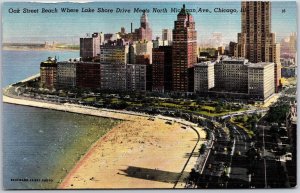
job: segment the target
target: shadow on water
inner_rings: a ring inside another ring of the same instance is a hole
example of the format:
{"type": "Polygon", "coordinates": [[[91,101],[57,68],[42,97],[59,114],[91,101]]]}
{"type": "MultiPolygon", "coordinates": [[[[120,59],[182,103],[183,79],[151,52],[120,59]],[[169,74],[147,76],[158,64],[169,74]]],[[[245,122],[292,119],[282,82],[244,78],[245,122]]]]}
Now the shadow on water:
{"type": "MultiPolygon", "coordinates": [[[[143,167],[128,166],[126,170],[120,170],[126,174],[118,174],[120,175],[124,175],[130,177],[148,180],[163,182],[168,183],[175,183],[178,178],[180,175],[180,173],[164,171],[157,169],[141,168],[143,167]]],[[[184,172],[183,175],[186,176],[188,175],[188,172],[184,172]]]]}

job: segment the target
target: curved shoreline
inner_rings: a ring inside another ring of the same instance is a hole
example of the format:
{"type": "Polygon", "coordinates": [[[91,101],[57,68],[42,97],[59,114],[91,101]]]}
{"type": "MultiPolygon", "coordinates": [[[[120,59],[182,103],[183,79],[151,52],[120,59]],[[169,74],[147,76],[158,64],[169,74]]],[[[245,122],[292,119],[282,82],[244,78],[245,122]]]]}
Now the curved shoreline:
{"type": "Polygon", "coordinates": [[[3,102],[12,104],[42,108],[68,112],[82,114],[107,118],[110,118],[122,120],[131,120],[133,119],[133,115],[128,114],[124,114],[117,112],[112,111],[114,110],[99,109],[99,110],[79,105],[67,104],[57,104],[44,102],[40,102],[31,100],[27,100],[14,98],[3,95],[3,102]]]}
{"type": "MultiPolygon", "coordinates": [[[[3,95],[3,102],[13,104],[22,105],[41,108],[51,109],[55,110],[89,115],[122,120],[128,121],[132,123],[134,122],[138,122],[141,120],[145,121],[148,118],[152,116],[145,114],[126,111],[122,111],[106,109],[99,109],[80,105],[70,104],[54,104],[45,102],[41,102],[29,100],[21,99],[14,98],[3,95]]],[[[152,188],[173,188],[173,186],[177,188],[183,188],[184,186],[183,182],[176,184],[181,178],[181,181],[195,164],[195,158],[191,156],[194,152],[196,148],[199,144],[199,135],[198,131],[201,132],[201,137],[205,135],[201,128],[198,128],[193,131],[198,137],[196,141],[194,141],[192,147],[186,154],[189,153],[188,159],[186,157],[184,163],[185,164],[181,163],[180,170],[180,175],[178,175],[177,180],[172,186],[168,186],[161,184],[152,188]],[[181,174],[185,173],[185,175],[181,174]]],[[[76,163],[71,171],[67,175],[63,181],[58,187],[61,188],[65,188],[69,189],[66,182],[69,177],[69,180],[72,176],[76,175],[79,168],[82,167],[82,163],[88,162],[90,157],[95,155],[95,153],[99,148],[99,144],[104,143],[105,139],[109,137],[112,133],[116,133],[117,128],[113,128],[113,129],[100,138],[94,143],[80,160],[76,163]]],[[[187,126],[191,128],[196,127],[196,124],[191,123],[187,121],[181,119],[177,119],[158,115],[156,118],[155,123],[168,120],[174,122],[174,124],[183,125],[187,126]]],[[[85,187],[88,188],[102,188],[100,187],[85,187]]],[[[146,185],[145,188],[151,188],[146,185]]],[[[131,187],[134,188],[142,188],[140,187],[131,187]]]]}

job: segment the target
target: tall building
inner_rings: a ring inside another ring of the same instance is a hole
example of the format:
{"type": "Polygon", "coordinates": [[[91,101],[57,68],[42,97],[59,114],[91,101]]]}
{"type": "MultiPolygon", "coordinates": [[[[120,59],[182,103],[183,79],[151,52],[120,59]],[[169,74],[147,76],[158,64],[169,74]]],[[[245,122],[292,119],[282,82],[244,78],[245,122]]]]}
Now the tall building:
{"type": "Polygon", "coordinates": [[[199,93],[207,92],[215,86],[214,67],[215,64],[213,62],[207,61],[208,62],[204,62],[196,64],[195,63],[194,72],[194,92],[199,93]]]}
{"type": "Polygon", "coordinates": [[[231,58],[233,56],[237,56],[238,54],[237,49],[238,51],[237,47],[238,49],[238,44],[236,42],[232,42],[232,40],[229,44],[229,53],[228,54],[231,58]]]}
{"type": "MultiPolygon", "coordinates": [[[[152,41],[148,41],[144,40],[145,41],[141,41],[135,42],[135,52],[136,56],[147,56],[148,59],[149,57],[149,63],[152,64],[152,51],[153,45],[152,41]]],[[[143,64],[145,63],[141,63],[137,61],[136,61],[137,64],[143,64]]]]}
{"type": "Polygon", "coordinates": [[[153,70],[153,74],[152,91],[163,92],[172,90],[172,47],[170,46],[161,46],[158,48],[153,48],[152,57],[153,62],[152,64],[153,70]]]}
{"type": "Polygon", "coordinates": [[[120,32],[121,34],[125,34],[126,32],[124,27],[121,27],[121,31],[120,32]]]}
{"type": "Polygon", "coordinates": [[[167,40],[162,40],[158,37],[157,36],[155,40],[152,40],[153,46],[153,48],[158,48],[160,46],[167,46],[172,44],[173,43],[167,40]]]}
{"type": "Polygon", "coordinates": [[[242,5],[242,23],[241,21],[242,32],[238,34],[238,57],[244,57],[253,63],[264,62],[275,62],[274,74],[275,78],[274,80],[275,86],[275,91],[278,92],[278,88],[280,85],[281,72],[280,55],[280,45],[276,43],[275,34],[271,32],[271,2],[265,1],[243,1],[241,7],[242,5]]]}
{"type": "Polygon", "coordinates": [[[142,55],[136,55],[135,58],[135,64],[141,64],[150,65],[150,58],[153,58],[148,54],[144,54],[142,55]]]}
{"type": "Polygon", "coordinates": [[[57,79],[57,64],[56,59],[50,57],[49,56],[47,61],[41,62],[40,67],[41,87],[48,88],[48,89],[52,89],[56,87],[57,79]]]}
{"type": "Polygon", "coordinates": [[[135,64],[136,50],[136,45],[134,44],[130,44],[129,47],[128,52],[128,56],[127,63],[131,64],[135,64]]]}
{"type": "Polygon", "coordinates": [[[102,63],[101,66],[101,89],[104,90],[111,90],[126,91],[124,90],[133,91],[146,91],[146,65],[140,64],[126,64],[106,63],[102,63]]]}
{"type": "Polygon", "coordinates": [[[297,43],[297,34],[294,32],[292,32],[289,36],[282,39],[280,43],[280,50],[281,58],[294,58],[296,57],[297,43]]]}
{"type": "Polygon", "coordinates": [[[173,91],[178,92],[193,92],[194,88],[193,81],[193,65],[197,63],[197,33],[195,29],[195,24],[193,16],[191,15],[185,7],[184,4],[182,8],[177,17],[177,21],[174,22],[173,37],[173,52],[172,71],[173,87],[173,91]]]}
{"type": "Polygon", "coordinates": [[[140,64],[127,64],[126,67],[126,90],[133,91],[138,91],[142,92],[146,91],[146,65],[140,64]]]}
{"type": "Polygon", "coordinates": [[[217,51],[218,55],[224,55],[225,53],[225,47],[223,46],[219,46],[217,51]]]}
{"type": "Polygon", "coordinates": [[[78,62],[76,65],[76,87],[81,88],[100,89],[101,87],[100,70],[101,68],[100,63],[92,62],[78,62]]]}
{"type": "Polygon", "coordinates": [[[104,90],[112,90],[125,91],[126,89],[126,64],[124,63],[101,63],[101,68],[100,72],[101,80],[101,89],[104,90]]]}
{"type": "Polygon", "coordinates": [[[100,46],[101,51],[100,58],[100,62],[103,63],[121,63],[126,64],[128,59],[129,46],[127,45],[123,45],[123,43],[119,42],[121,43],[116,43],[112,44],[108,43],[100,46]]]}
{"type": "MultiPolygon", "coordinates": [[[[273,62],[268,62],[250,63],[247,59],[241,58],[236,58],[222,57],[216,62],[214,66],[212,64],[211,69],[214,67],[214,83],[214,87],[210,86],[214,89],[208,90],[209,93],[224,96],[228,97],[241,98],[246,98],[257,101],[264,101],[270,97],[275,91],[274,84],[274,68],[275,66],[273,62]]],[[[209,78],[203,78],[209,73],[208,68],[204,70],[200,71],[198,63],[195,67],[195,91],[201,93],[205,93],[206,88],[203,90],[199,89],[202,80],[206,85],[209,78]]],[[[212,86],[212,80],[211,83],[212,86]]]]}
{"type": "Polygon", "coordinates": [[[57,86],[60,88],[65,88],[76,87],[76,65],[77,61],[67,61],[63,62],[57,62],[57,86]]]}
{"type": "Polygon", "coordinates": [[[290,55],[295,56],[295,55],[297,48],[297,34],[294,32],[290,34],[289,41],[289,51],[290,55]]]}
{"type": "Polygon", "coordinates": [[[162,41],[166,41],[171,42],[172,40],[172,31],[169,29],[163,29],[162,32],[162,41]]]}
{"type": "Polygon", "coordinates": [[[274,92],[274,73],[273,75],[274,69],[274,63],[270,63],[263,62],[259,63],[252,63],[248,64],[248,93],[251,98],[258,100],[264,100],[270,97],[274,92]]]}
{"type": "Polygon", "coordinates": [[[248,60],[247,60],[243,58],[223,58],[223,59],[216,63],[215,66],[215,86],[216,90],[221,91],[240,93],[247,93],[248,91],[248,65],[247,67],[248,60]]]}
{"type": "Polygon", "coordinates": [[[150,27],[148,17],[145,11],[144,11],[140,19],[140,27],[133,32],[132,33],[132,37],[133,41],[142,41],[146,40],[147,41],[151,41],[152,39],[152,29],[150,27]]]}
{"type": "Polygon", "coordinates": [[[100,52],[100,46],[104,41],[104,35],[101,33],[93,33],[91,37],[80,38],[80,58],[81,56],[83,60],[87,60],[88,61],[93,59],[94,57],[99,56],[100,52]]]}

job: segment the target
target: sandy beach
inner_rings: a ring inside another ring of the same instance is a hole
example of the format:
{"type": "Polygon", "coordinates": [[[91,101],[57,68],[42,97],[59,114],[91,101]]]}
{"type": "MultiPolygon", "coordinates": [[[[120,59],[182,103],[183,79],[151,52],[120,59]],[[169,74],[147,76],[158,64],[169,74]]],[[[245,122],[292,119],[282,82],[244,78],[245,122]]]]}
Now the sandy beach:
{"type": "Polygon", "coordinates": [[[59,188],[66,189],[107,188],[173,188],[175,182],[180,175],[180,173],[197,141],[197,135],[191,128],[183,129],[180,124],[176,123],[169,125],[162,120],[158,119],[154,121],[150,121],[142,117],[138,117],[133,121],[127,121],[119,125],[105,136],[101,138],[77,164],[60,185],[59,188]]]}
{"type": "MultiPolygon", "coordinates": [[[[189,126],[181,127],[184,125],[193,125],[183,120],[175,119],[159,116],[154,120],[148,120],[149,116],[132,112],[87,108],[77,105],[65,104],[65,105],[40,102],[14,98],[3,96],[3,101],[9,103],[44,108],[77,113],[118,119],[125,120],[99,139],[88,151],[67,175],[58,188],[61,189],[94,189],[131,188],[173,188],[176,181],[180,178],[179,183],[182,188],[182,176],[187,176],[188,173],[196,161],[195,157],[188,159],[196,144],[198,147],[205,141],[205,132],[200,128],[196,128],[202,139],[198,142],[198,133],[189,126]],[[174,120],[171,124],[167,124],[165,119],[174,120]],[[181,173],[186,163],[187,166],[181,176],[181,173]]],[[[199,148],[194,149],[197,152],[199,148]]]]}

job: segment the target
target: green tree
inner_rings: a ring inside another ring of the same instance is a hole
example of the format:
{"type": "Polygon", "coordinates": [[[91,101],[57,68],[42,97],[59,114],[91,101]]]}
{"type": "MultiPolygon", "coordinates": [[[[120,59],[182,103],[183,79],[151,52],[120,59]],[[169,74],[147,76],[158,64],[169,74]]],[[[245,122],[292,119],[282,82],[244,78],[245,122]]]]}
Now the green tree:
{"type": "Polygon", "coordinates": [[[222,106],[218,104],[215,108],[217,114],[218,113],[222,112],[222,106]]]}
{"type": "Polygon", "coordinates": [[[267,120],[270,122],[275,122],[279,124],[279,125],[283,122],[284,122],[288,113],[290,108],[289,105],[289,104],[282,103],[278,105],[270,108],[270,109],[267,116],[267,120]]]}
{"type": "Polygon", "coordinates": [[[248,116],[247,115],[243,115],[242,119],[243,123],[246,123],[248,119],[248,116]]]}
{"type": "Polygon", "coordinates": [[[199,153],[202,154],[205,152],[206,146],[205,144],[202,144],[199,150],[199,153]]]}

